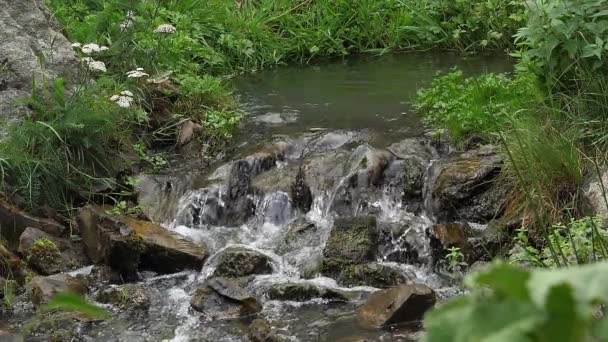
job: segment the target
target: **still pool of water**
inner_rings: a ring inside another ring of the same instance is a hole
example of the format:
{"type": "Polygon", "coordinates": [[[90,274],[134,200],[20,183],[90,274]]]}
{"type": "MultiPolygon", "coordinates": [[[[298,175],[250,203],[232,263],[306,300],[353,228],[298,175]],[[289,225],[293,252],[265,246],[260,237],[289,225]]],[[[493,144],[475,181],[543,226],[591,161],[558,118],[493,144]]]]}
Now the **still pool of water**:
{"type": "Polygon", "coordinates": [[[283,134],[292,135],[316,129],[364,129],[378,134],[388,141],[395,137],[419,135],[423,129],[420,120],[411,103],[420,87],[428,86],[437,72],[446,72],[455,67],[470,75],[486,72],[512,72],[512,62],[504,57],[484,56],[463,57],[450,53],[408,53],[377,57],[365,57],[331,62],[315,66],[296,66],[278,68],[236,78],[234,83],[246,113],[251,116],[252,126],[246,134],[283,134]]]}

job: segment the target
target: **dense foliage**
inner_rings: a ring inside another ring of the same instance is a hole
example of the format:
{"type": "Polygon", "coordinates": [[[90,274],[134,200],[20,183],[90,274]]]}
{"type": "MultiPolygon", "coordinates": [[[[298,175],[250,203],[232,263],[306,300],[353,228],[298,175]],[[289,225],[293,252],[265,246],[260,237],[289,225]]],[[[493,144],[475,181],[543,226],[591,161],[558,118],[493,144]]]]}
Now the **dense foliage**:
{"type": "Polygon", "coordinates": [[[429,87],[419,91],[416,104],[419,110],[424,113],[426,122],[435,127],[446,129],[449,136],[454,142],[460,142],[471,134],[479,135],[489,140],[498,140],[497,132],[511,125],[512,121],[519,117],[527,115],[526,111],[536,102],[540,101],[534,80],[529,77],[522,76],[512,80],[506,75],[485,74],[477,77],[465,77],[461,71],[454,71],[448,74],[435,78],[429,87]]]}
{"type": "Polygon", "coordinates": [[[487,341],[503,342],[522,341],[536,342],[545,341],[575,342],[588,341],[605,341],[608,337],[608,321],[604,318],[596,318],[601,311],[600,304],[608,304],[608,289],[605,285],[608,263],[602,263],[570,268],[529,270],[498,262],[485,271],[468,277],[467,284],[473,290],[470,295],[456,299],[432,312],[425,319],[425,326],[428,331],[422,341],[431,342],[464,342],[487,341]]]}

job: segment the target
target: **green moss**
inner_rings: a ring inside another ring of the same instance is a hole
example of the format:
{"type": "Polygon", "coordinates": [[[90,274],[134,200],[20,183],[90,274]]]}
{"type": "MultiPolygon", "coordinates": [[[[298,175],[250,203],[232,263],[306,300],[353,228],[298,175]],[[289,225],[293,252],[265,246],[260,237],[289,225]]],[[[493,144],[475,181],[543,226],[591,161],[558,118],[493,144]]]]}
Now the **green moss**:
{"type": "Polygon", "coordinates": [[[48,275],[59,272],[61,268],[61,252],[55,243],[50,240],[45,238],[42,238],[35,241],[27,253],[27,263],[32,267],[44,275],[48,275]]]}

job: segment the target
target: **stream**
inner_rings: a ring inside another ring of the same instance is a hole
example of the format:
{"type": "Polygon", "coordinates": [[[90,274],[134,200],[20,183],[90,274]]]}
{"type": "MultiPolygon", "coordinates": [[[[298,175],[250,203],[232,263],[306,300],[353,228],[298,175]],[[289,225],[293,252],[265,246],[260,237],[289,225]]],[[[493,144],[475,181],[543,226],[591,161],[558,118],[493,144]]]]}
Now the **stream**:
{"type": "Polygon", "coordinates": [[[353,282],[322,266],[325,256],[342,247],[331,231],[337,225],[347,225],[351,218],[373,218],[377,232],[370,268],[394,278],[425,284],[434,289],[440,299],[455,295],[459,290],[431,269],[430,245],[424,231],[435,222],[428,193],[429,171],[439,152],[424,139],[425,131],[411,104],[417,90],[428,84],[438,71],[447,71],[456,66],[468,74],[512,71],[509,60],[490,57],[459,57],[449,54],[423,53],[352,59],[315,66],[280,68],[237,78],[234,83],[247,116],[244,129],[235,138],[234,155],[202,173],[196,170],[144,180],[144,186],[153,187],[141,196],[148,215],[169,229],[206,244],[211,254],[200,272],[183,272],[171,275],[142,274],[152,304],[146,312],[118,312],[110,319],[88,327],[81,333],[85,341],[247,341],[244,319],[210,317],[193,310],[190,304],[195,288],[224,268],[227,259],[236,255],[242,263],[267,262],[238,281],[263,304],[259,316],[267,320],[279,336],[290,341],[414,341],[418,335],[417,330],[365,330],[357,323],[355,310],[376,288],[374,283],[353,282]],[[312,293],[338,293],[349,301],[334,300],[328,296],[280,297],[275,290],[284,285],[314,289],[312,293]],[[418,189],[407,193],[409,168],[419,173],[418,189]]]}

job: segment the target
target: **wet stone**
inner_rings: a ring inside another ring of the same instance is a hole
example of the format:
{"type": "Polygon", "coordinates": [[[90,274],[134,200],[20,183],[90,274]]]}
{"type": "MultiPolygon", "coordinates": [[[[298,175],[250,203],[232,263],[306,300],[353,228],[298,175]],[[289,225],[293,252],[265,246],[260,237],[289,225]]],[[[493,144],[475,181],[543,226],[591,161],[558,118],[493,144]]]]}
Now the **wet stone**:
{"type": "Polygon", "coordinates": [[[412,279],[415,279],[415,275],[411,274],[406,274],[402,271],[388,266],[375,263],[367,263],[369,264],[350,266],[338,277],[337,282],[343,286],[370,286],[378,288],[387,288],[408,282],[412,279]]]}
{"type": "Polygon", "coordinates": [[[256,274],[271,274],[273,271],[272,262],[270,258],[256,251],[243,248],[228,249],[221,255],[216,268],[213,274],[214,277],[241,277],[256,274]]]}
{"type": "Polygon", "coordinates": [[[298,283],[286,283],[274,284],[269,290],[267,294],[268,298],[274,300],[305,302],[316,298],[340,301],[348,301],[347,295],[338,290],[327,288],[311,283],[300,282],[298,283]]]}

